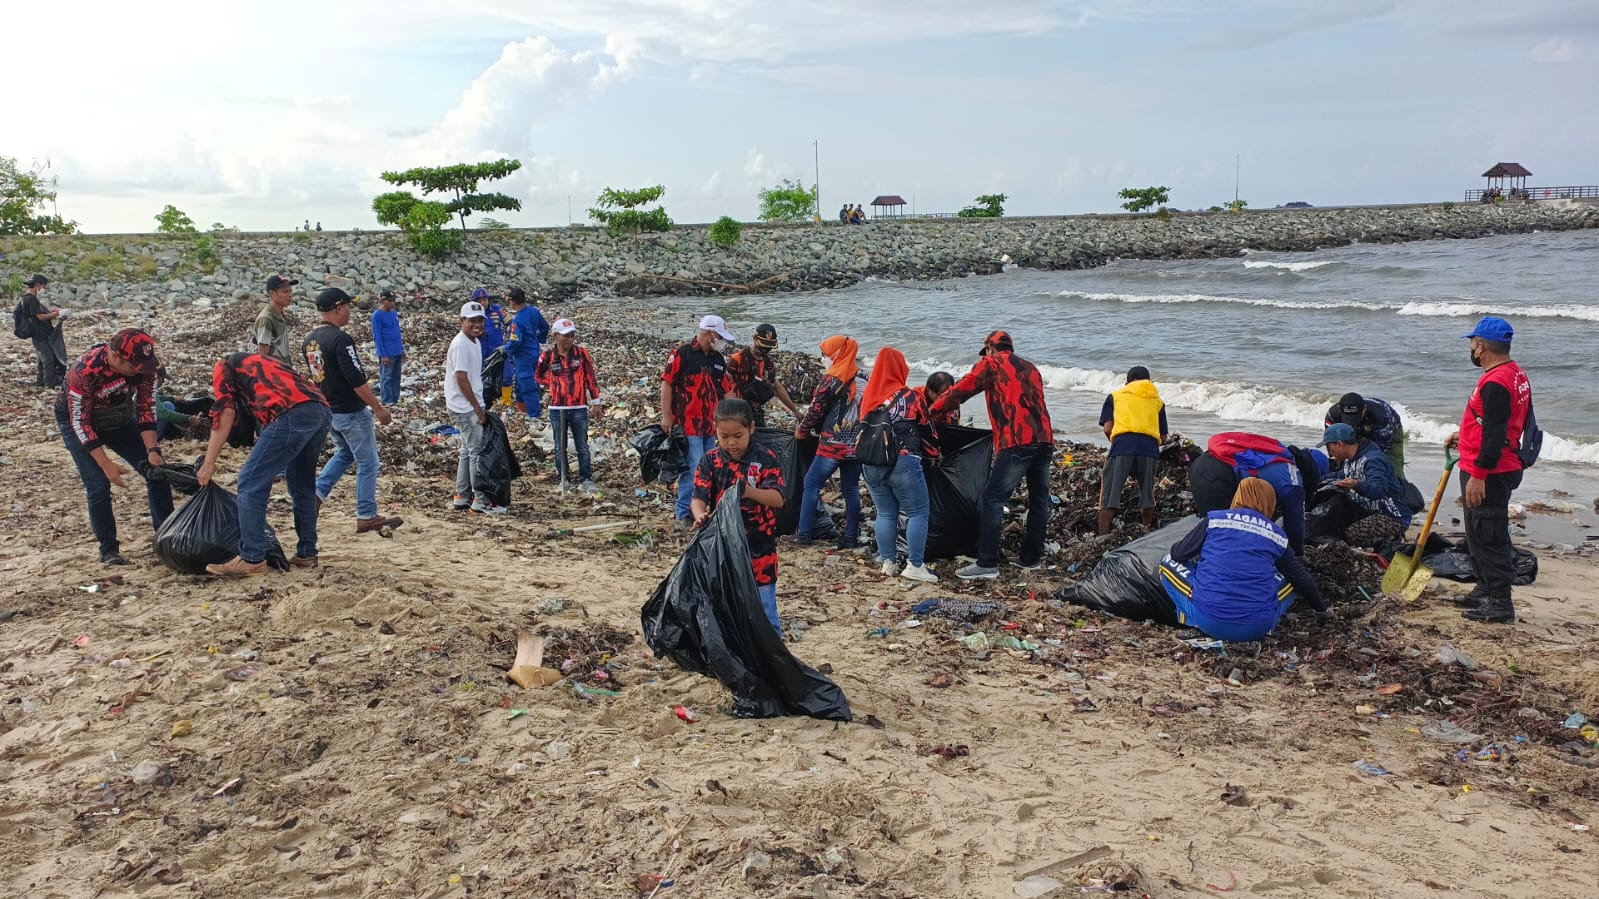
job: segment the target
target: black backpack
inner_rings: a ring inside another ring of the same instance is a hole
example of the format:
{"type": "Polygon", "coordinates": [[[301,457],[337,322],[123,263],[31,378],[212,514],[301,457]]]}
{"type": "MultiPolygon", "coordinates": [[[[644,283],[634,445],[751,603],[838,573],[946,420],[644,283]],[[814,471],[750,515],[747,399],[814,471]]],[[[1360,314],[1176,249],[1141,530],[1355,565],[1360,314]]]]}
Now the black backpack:
{"type": "Polygon", "coordinates": [[[892,470],[899,460],[902,446],[889,411],[896,397],[867,414],[860,424],[856,442],[856,458],[861,464],[885,467],[892,470]]]}
{"type": "Polygon", "coordinates": [[[1532,402],[1529,397],[1527,413],[1517,452],[1518,457],[1524,469],[1532,467],[1540,457],[1544,434],[1537,423],[1532,402]]]}
{"type": "Polygon", "coordinates": [[[31,339],[37,334],[37,318],[33,315],[24,312],[25,300],[20,300],[13,309],[14,325],[14,334],[16,338],[26,340],[31,339]]]}

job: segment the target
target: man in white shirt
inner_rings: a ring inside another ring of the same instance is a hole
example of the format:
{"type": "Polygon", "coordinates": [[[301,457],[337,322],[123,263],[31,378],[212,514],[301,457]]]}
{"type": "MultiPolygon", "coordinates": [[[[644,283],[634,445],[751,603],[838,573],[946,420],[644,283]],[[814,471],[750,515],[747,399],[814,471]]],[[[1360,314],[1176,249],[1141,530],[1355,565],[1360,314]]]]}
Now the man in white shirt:
{"type": "Polygon", "coordinates": [[[477,513],[504,514],[508,511],[505,507],[492,504],[482,492],[473,488],[477,484],[488,415],[482,401],[482,350],[479,340],[485,329],[486,311],[479,302],[467,302],[460,309],[461,328],[450,343],[444,369],[444,389],[447,408],[461,437],[456,486],[452,507],[456,511],[470,510],[477,513]]]}

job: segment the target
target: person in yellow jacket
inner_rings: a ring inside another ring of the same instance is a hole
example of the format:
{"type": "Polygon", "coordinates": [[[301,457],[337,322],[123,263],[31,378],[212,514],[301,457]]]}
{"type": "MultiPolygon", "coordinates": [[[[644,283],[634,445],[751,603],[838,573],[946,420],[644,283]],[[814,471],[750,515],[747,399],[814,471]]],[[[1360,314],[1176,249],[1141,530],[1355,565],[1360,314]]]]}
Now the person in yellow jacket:
{"type": "Polygon", "coordinates": [[[1126,384],[1106,397],[1099,421],[1111,445],[1103,475],[1097,533],[1102,535],[1110,533],[1127,479],[1134,478],[1139,486],[1139,505],[1142,523],[1147,526],[1154,523],[1154,488],[1156,464],[1162,444],[1166,441],[1169,431],[1164,404],[1145,366],[1135,366],[1128,371],[1126,384]]]}

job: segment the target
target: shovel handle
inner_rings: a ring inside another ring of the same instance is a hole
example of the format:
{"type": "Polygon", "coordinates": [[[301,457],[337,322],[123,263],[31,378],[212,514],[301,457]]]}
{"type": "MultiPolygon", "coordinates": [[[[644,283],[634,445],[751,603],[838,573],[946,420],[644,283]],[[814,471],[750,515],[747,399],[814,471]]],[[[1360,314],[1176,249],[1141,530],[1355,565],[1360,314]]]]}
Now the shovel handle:
{"type": "Polygon", "coordinates": [[[1448,484],[1450,475],[1460,459],[1447,446],[1445,450],[1446,466],[1441,477],[1427,516],[1417,541],[1414,558],[1419,562],[1422,556],[1443,496],[1448,484]]]}

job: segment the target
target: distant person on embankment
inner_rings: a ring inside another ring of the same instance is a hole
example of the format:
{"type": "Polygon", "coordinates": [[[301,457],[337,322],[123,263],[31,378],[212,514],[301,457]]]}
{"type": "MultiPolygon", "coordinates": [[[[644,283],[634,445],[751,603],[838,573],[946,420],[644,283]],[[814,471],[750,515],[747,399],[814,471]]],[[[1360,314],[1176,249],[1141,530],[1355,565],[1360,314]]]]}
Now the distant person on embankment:
{"type": "Polygon", "coordinates": [[[1351,425],[1360,437],[1376,443],[1387,456],[1398,478],[1404,481],[1405,447],[1405,434],[1399,414],[1390,404],[1380,398],[1364,397],[1360,393],[1348,392],[1327,410],[1323,425],[1324,429],[1340,422],[1351,425]]]}
{"type": "Polygon", "coordinates": [[[1140,520],[1145,527],[1153,525],[1155,514],[1154,490],[1160,447],[1167,438],[1169,431],[1165,407],[1146,367],[1134,366],[1128,372],[1125,385],[1106,397],[1099,422],[1111,444],[1102,477],[1100,505],[1096,532],[1101,535],[1110,533],[1126,482],[1130,477],[1138,483],[1140,520]]]}
{"type": "Polygon", "coordinates": [[[1465,618],[1486,623],[1514,623],[1512,585],[1515,575],[1509,531],[1509,498],[1522,481],[1524,438],[1533,415],[1531,385],[1526,373],[1509,357],[1514,331],[1508,322],[1499,317],[1484,317],[1469,335],[1471,363],[1484,370],[1465,407],[1459,431],[1448,439],[1446,447],[1459,447],[1467,549],[1478,578],[1477,586],[1460,600],[1465,618]]]}

